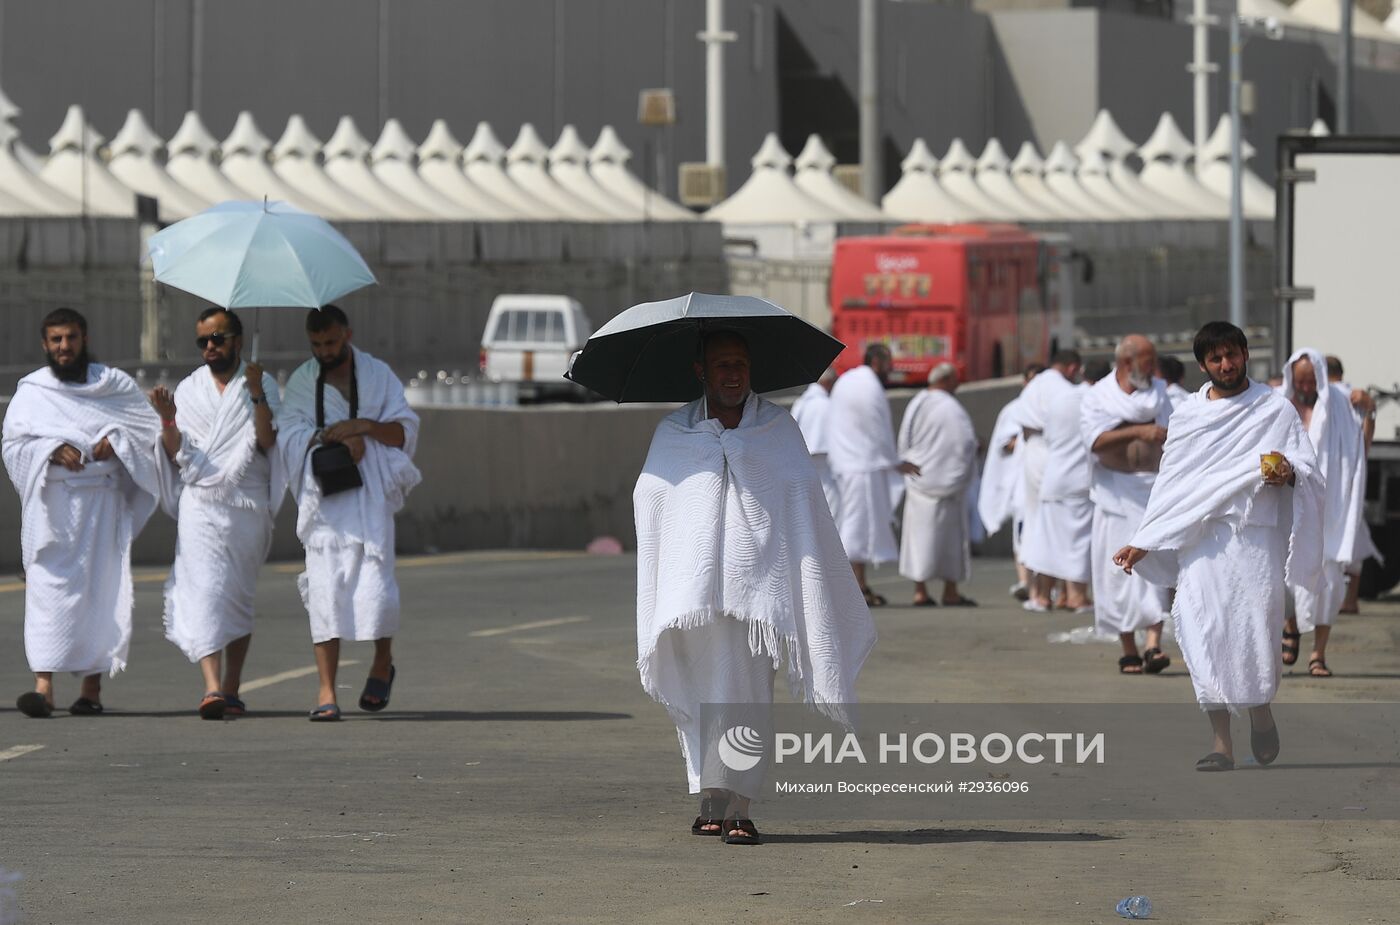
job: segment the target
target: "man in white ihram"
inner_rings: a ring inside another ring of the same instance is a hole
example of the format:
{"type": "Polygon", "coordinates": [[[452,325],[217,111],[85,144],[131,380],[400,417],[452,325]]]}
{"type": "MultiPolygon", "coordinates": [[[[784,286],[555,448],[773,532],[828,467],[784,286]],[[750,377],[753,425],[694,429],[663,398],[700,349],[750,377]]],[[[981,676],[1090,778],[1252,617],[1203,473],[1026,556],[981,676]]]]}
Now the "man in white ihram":
{"type": "Polygon", "coordinates": [[[822,482],[824,492],[833,517],[840,521],[840,500],[839,489],[828,461],[828,432],[827,425],[830,408],[830,392],[837,378],[834,368],[827,368],[816,383],[811,384],[808,388],[793,404],[791,412],[801,431],[822,482]]]}
{"type": "Polygon", "coordinates": [[[25,570],[25,653],[35,677],[35,689],[20,696],[16,705],[27,717],[50,717],[54,706],[53,673],[66,671],[82,678],[79,698],[68,709],[75,715],[101,714],[101,673],[115,674],[126,667],[132,631],[133,589],[130,561],[131,545],[156,507],[159,491],[154,448],[161,421],[132,378],[120,370],[96,363],[89,356],[86,319],[73,309],[59,308],[42,319],[41,336],[48,365],[21,378],[4,417],[2,450],[5,467],[20,497],[22,562],[25,570]]]}
{"type": "Polygon", "coordinates": [[[897,442],[899,456],[916,464],[921,474],[905,476],[906,489],[900,552],[900,575],[915,582],[913,606],[936,606],[926,584],[932,579],[943,580],[941,603],[945,606],[976,606],[976,602],[961,595],[957,584],[971,579],[971,563],[967,493],[975,475],[977,440],[971,419],[954,396],[959,381],[956,366],[947,362],[936,365],[928,376],[929,387],[914,397],[905,410],[897,442]]]}
{"type": "Polygon", "coordinates": [[[299,578],[299,589],[309,616],[319,678],[318,706],[308,714],[313,722],[340,720],[335,687],[341,640],[374,641],[374,658],[359,703],[361,710],[376,712],[387,707],[395,674],[391,644],[400,624],[400,597],[394,570],[394,516],[422,477],[412,461],[417,442],[419,419],[406,402],[402,385],[388,365],[351,345],[352,332],[344,312],[334,305],[309,312],[306,326],[314,358],[297,369],[288,382],[278,423],[278,447],[286,463],[290,487],[298,506],[297,534],[306,549],[306,569],[299,578]],[[360,485],[327,494],[322,480],[340,481],[346,472],[358,472],[360,485]],[[327,447],[335,472],[317,472],[317,449],[327,447]],[[350,453],[342,467],[335,455],[341,445],[350,453]]]}
{"type": "Polygon", "coordinates": [[[1116,346],[1114,371],[1087,390],[1081,406],[1081,438],[1093,455],[1091,498],[1094,506],[1091,556],[1096,630],[1119,637],[1123,652],[1118,664],[1121,674],[1159,673],[1171,664],[1160,648],[1164,621],[1169,612],[1169,592],[1138,575],[1129,575],[1113,565],[1112,556],[1131,540],[1141,522],[1155,479],[1173,407],[1162,380],[1152,378],[1158,357],[1151,341],[1140,335],[1128,335],[1116,346]],[[1136,632],[1146,631],[1146,651],[1138,653],[1136,632]]]}
{"type": "Polygon", "coordinates": [[[1278,688],[1280,669],[1278,649],[1286,583],[1312,587],[1320,580],[1322,559],[1322,483],[1311,444],[1291,403],[1267,385],[1248,380],[1248,343],[1241,329],[1226,322],[1210,322],[1197,333],[1193,350],[1209,380],[1193,400],[1183,403],[1173,414],[1160,468],[1141,524],[1130,543],[1114,555],[1115,563],[1163,588],[1176,587],[1174,614],[1178,640],[1200,705],[1208,713],[1214,738],[1211,752],[1197,762],[1197,771],[1231,771],[1235,766],[1230,714],[1247,708],[1251,718],[1251,751],[1261,766],[1271,763],[1279,753],[1279,735],[1270,707],[1278,688]]]}
{"type": "MultiPolygon", "coordinates": [[[[1023,475],[1022,496],[1024,527],[1021,542],[1021,561],[1033,572],[1033,567],[1026,559],[1027,543],[1038,513],[1042,485],[1049,457],[1049,445],[1044,434],[1051,411],[1059,401],[1073,392],[1075,380],[1082,370],[1082,359],[1075,350],[1059,350],[1052,356],[1050,366],[1039,373],[1024,387],[1020,395],[1018,417],[1022,425],[1022,441],[1021,458],[1023,475]]],[[[1047,611],[1051,605],[1049,587],[1052,582],[1031,579],[1031,590],[1026,605],[1028,610],[1047,611]]]]}
{"type": "MultiPolygon", "coordinates": [[[[1066,387],[1051,393],[1037,391],[1045,406],[1039,417],[1042,424],[1042,441],[1046,448],[1044,469],[1034,513],[1028,519],[1022,544],[1022,557],[1028,570],[1035,573],[1030,599],[1023,605],[1030,611],[1048,610],[1052,588],[1057,580],[1065,583],[1066,593],[1059,607],[1077,612],[1089,611],[1088,587],[1091,579],[1091,549],[1093,506],[1090,499],[1092,459],[1080,431],[1080,408],[1090,386],[1068,382],[1066,387]]],[[[1026,391],[1054,371],[1054,367],[1034,379],[1026,391]]]]}
{"type": "Polygon", "coordinates": [[[1324,535],[1322,581],[1313,587],[1290,583],[1291,605],[1283,630],[1283,664],[1294,664],[1298,658],[1301,633],[1314,632],[1314,642],[1307,669],[1311,677],[1332,677],[1326,662],[1326,649],[1332,626],[1347,593],[1347,571],[1358,557],[1357,542],[1364,520],[1367,455],[1362,423],[1353,409],[1349,393],[1331,386],[1323,353],[1310,347],[1295,351],[1285,366],[1283,394],[1295,406],[1316,454],[1318,470],[1326,486],[1323,503],[1324,535]]]}
{"type": "MultiPolygon", "coordinates": [[[[1022,560],[1021,551],[1024,523],[1024,476],[1022,462],[1024,451],[1023,428],[1019,417],[1022,399],[1018,396],[1002,408],[995,421],[981,476],[981,487],[977,502],[977,512],[988,536],[995,534],[1010,520],[1012,527],[1012,546],[1017,572],[1017,583],[1008,590],[1011,595],[1024,601],[1029,598],[1031,577],[1022,560]]],[[[1044,367],[1038,364],[1030,364],[1022,375],[1027,385],[1044,367]]]]}
{"type": "Polygon", "coordinates": [[[827,439],[829,462],[837,480],[841,500],[838,524],[840,536],[860,588],[868,604],[879,607],[888,601],[868,587],[866,565],[895,561],[898,557],[893,525],[893,511],[902,483],[900,475],[919,475],[918,466],[898,458],[885,384],[894,364],[889,347],[876,343],[866,347],[863,365],[845,372],[832,388],[827,439]]]}
{"type": "Polygon", "coordinates": [[[173,395],[162,386],[153,390],[152,401],[163,422],[160,444],[162,507],[178,521],[175,561],[165,587],[165,636],[202,670],[204,693],[197,712],[208,721],[247,713],[238,691],[253,629],[257,578],[271,545],[273,520],[286,492],[286,469],[276,449],[275,415],[280,405],[277,382],[256,363],[242,363],[242,322],[233,312],[213,307],[199,315],[195,338],[205,363],[179,384],[173,395]]]}
{"type": "Polygon", "coordinates": [[[836,717],[855,697],[855,679],[875,640],[873,621],[856,584],[802,435],[789,413],[751,392],[749,349],[743,337],[719,330],[704,337],[694,369],[703,386],[703,397],[668,415],[657,427],[634,493],[638,549],[638,666],[644,690],[666,708],[677,729],[690,792],[704,794],[691,834],[722,837],[729,844],[757,844],[759,839],[748,805],[762,785],[756,778],[732,774],[720,757],[721,732],[712,715],[702,719],[701,704],[751,704],[766,712],[776,670],[783,662],[793,695],[836,717]]]}

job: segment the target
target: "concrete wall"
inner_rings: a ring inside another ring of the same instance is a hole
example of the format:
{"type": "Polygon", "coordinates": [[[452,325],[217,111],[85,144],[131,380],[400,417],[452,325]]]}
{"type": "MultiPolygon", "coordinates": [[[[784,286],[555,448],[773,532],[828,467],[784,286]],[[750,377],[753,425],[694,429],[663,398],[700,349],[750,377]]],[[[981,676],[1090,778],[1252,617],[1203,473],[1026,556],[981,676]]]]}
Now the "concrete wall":
{"type": "MultiPolygon", "coordinates": [[[[631,494],[657,422],[675,406],[590,406],[503,411],[479,409],[423,409],[418,463],[424,478],[397,519],[398,548],[405,553],[482,548],[581,548],[598,535],[613,535],[630,548],[635,546],[631,494]]],[[[973,417],[980,440],[987,441],[998,410],[1019,390],[1019,380],[966,385],[958,395],[973,417]]],[[[20,570],[18,497],[8,485],[0,491],[0,575],[20,570]]],[[[158,511],[134,546],[134,559],[143,564],[167,564],[174,554],[174,521],[158,511]]],[[[295,559],[302,553],[295,535],[295,510],[286,503],[277,521],[272,558],[295,559]]],[[[912,392],[890,393],[896,427],[912,392]]]]}

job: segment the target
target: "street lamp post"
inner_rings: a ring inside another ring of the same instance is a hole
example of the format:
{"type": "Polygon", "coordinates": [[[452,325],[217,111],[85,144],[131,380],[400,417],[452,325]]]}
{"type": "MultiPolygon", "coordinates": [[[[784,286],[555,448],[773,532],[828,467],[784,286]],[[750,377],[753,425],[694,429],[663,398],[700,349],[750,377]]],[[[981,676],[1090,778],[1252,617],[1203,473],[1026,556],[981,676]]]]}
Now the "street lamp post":
{"type": "Polygon", "coordinates": [[[1242,16],[1238,12],[1229,19],[1229,100],[1231,125],[1230,144],[1231,184],[1229,232],[1229,310],[1231,323],[1243,329],[1246,323],[1243,215],[1243,174],[1241,110],[1242,71],[1241,51],[1245,40],[1241,33],[1241,26],[1262,27],[1266,36],[1272,39],[1282,38],[1282,28],[1277,19],[1242,16]]]}

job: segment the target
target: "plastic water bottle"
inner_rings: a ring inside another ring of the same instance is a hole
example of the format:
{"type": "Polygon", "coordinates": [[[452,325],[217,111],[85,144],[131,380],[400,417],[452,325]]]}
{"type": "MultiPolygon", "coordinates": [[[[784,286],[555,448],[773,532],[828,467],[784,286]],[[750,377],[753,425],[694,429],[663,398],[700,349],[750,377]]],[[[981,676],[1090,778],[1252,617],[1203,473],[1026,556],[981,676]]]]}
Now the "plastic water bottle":
{"type": "Polygon", "coordinates": [[[431,389],[431,403],[434,405],[441,405],[447,403],[448,394],[446,381],[448,377],[448,373],[444,370],[438,370],[431,389]]]}
{"type": "Polygon", "coordinates": [[[421,406],[426,403],[424,394],[425,390],[420,379],[415,377],[408,381],[405,388],[405,395],[407,403],[410,407],[416,407],[421,406]]]}
{"type": "Polygon", "coordinates": [[[1133,896],[1121,900],[1116,907],[1117,914],[1124,918],[1131,919],[1145,919],[1150,917],[1152,912],[1152,905],[1147,896],[1133,896]]]}

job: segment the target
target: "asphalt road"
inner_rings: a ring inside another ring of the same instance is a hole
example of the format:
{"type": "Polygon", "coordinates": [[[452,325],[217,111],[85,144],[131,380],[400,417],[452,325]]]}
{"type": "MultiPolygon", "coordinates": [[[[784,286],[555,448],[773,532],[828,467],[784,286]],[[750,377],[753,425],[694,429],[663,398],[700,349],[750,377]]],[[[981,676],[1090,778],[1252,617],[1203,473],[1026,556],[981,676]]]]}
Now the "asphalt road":
{"type": "MultiPolygon", "coordinates": [[[[295,566],[270,565],[261,576],[259,621],[245,677],[250,717],[217,723],[198,720],[199,674],[161,635],[159,573],[138,574],[137,627],[128,672],[105,683],[103,718],[26,719],[9,706],[30,681],[22,654],[22,586],[0,580],[0,675],[10,687],[0,707],[0,868],[23,875],[7,899],[0,881],[0,924],[19,905],[24,923],[639,922],[1115,922],[1114,902],[1137,892],[1152,897],[1157,922],[1398,922],[1400,824],[1384,821],[1173,822],[1170,809],[1144,799],[1141,815],[1113,822],[787,822],[766,828],[766,845],[741,849],[687,834],[695,806],[686,789],[673,726],[640,689],[635,668],[634,560],[558,553],[501,552],[446,555],[401,562],[405,619],[396,654],[399,674],[389,711],[371,716],[353,709],[369,659],[368,645],[346,645],[340,685],[346,722],[313,726],[304,719],[316,696],[308,634],[294,585],[295,566]]],[[[1120,678],[1112,645],[1049,645],[1045,633],[1081,625],[1085,617],[1025,614],[1007,598],[1008,563],[979,561],[969,592],[985,602],[979,610],[878,609],[881,639],[860,680],[863,701],[1190,702],[1190,681],[1178,666],[1161,678],[1120,678]]],[[[1339,676],[1327,682],[1286,677],[1280,701],[1395,701],[1400,691],[1400,605],[1370,604],[1339,627],[1328,659],[1339,676]]],[[[895,602],[908,601],[909,587],[887,567],[872,582],[895,602]]],[[[64,677],[57,692],[60,707],[76,697],[76,681],[64,677]]]]}

